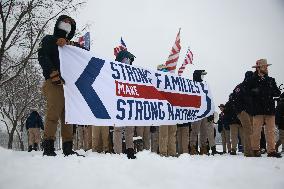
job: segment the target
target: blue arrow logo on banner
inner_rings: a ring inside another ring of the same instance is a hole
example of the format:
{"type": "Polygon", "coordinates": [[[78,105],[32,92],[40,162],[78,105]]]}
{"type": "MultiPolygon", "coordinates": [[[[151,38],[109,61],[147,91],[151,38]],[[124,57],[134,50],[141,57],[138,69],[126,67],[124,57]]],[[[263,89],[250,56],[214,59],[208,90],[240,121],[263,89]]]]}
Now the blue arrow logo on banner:
{"type": "Polygon", "coordinates": [[[105,61],[98,58],[93,57],[91,59],[86,67],[83,72],[75,83],[75,84],[85,100],[90,108],[95,117],[101,119],[110,119],[110,117],[105,107],[95,91],[92,86],[92,85],[96,79],[100,72],[103,66],[105,61]]]}

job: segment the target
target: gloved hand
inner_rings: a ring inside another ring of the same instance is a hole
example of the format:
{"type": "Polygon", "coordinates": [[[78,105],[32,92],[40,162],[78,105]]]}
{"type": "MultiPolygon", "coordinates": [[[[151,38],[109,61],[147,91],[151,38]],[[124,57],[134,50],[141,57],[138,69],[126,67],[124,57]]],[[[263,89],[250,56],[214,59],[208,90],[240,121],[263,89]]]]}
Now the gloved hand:
{"type": "Polygon", "coordinates": [[[56,71],[52,71],[51,75],[50,73],[50,78],[52,82],[52,84],[59,85],[63,85],[65,82],[61,76],[60,75],[57,69],[56,71]]]}
{"type": "Polygon", "coordinates": [[[58,38],[56,42],[56,44],[61,47],[62,47],[67,44],[67,40],[64,38],[58,38]]]}

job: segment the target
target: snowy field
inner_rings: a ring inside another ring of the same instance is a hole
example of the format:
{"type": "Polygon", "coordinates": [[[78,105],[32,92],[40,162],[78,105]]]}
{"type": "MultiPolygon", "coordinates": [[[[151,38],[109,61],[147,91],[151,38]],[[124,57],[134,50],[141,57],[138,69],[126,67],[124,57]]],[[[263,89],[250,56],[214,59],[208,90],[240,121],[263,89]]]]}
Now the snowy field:
{"type": "Polygon", "coordinates": [[[0,148],[0,189],[99,189],[103,188],[110,189],[136,189],[140,188],[155,189],[160,188],[164,189],[197,188],[207,189],[211,188],[216,189],[229,189],[233,188],[240,189],[284,189],[284,158],[280,159],[263,157],[261,158],[245,158],[241,155],[233,156],[228,155],[202,156],[198,156],[182,155],[178,158],[164,158],[152,153],[145,151],[138,153],[136,160],[128,160],[125,155],[106,154],[98,154],[98,153],[79,151],[81,154],[85,154],[86,158],[73,156],[69,157],[64,157],[60,151],[57,151],[58,157],[43,157],[41,152],[27,152],[13,151],[0,148]]]}

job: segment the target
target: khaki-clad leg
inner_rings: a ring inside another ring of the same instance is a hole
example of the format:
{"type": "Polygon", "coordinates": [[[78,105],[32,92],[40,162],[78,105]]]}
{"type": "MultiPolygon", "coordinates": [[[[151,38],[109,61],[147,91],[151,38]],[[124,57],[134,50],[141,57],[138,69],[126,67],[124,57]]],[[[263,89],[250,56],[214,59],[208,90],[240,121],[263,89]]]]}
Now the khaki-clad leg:
{"type": "Polygon", "coordinates": [[[104,126],[102,127],[101,128],[101,133],[102,137],[101,135],[102,141],[102,147],[104,152],[109,152],[109,128],[108,126],[104,126]]]}
{"type": "Polygon", "coordinates": [[[252,150],[256,151],[259,150],[260,150],[260,142],[262,126],[264,123],[264,115],[255,115],[257,116],[253,116],[253,132],[251,136],[251,144],[252,150]]]}
{"type": "Polygon", "coordinates": [[[201,120],[195,122],[193,122],[191,127],[190,140],[190,146],[195,146],[197,141],[198,134],[200,130],[201,120]]]}
{"type": "Polygon", "coordinates": [[[151,127],[147,126],[144,128],[143,143],[144,149],[149,150],[150,150],[150,128],[151,127]]]}
{"type": "Polygon", "coordinates": [[[252,125],[252,116],[251,116],[244,111],[241,112],[241,113],[237,115],[238,118],[241,122],[243,130],[243,138],[242,142],[244,147],[244,155],[247,156],[251,156],[252,154],[251,143],[252,125]]]}
{"type": "Polygon", "coordinates": [[[177,125],[171,125],[169,126],[168,127],[168,155],[171,156],[176,156],[176,139],[177,125]]]}
{"type": "Polygon", "coordinates": [[[236,152],[237,150],[238,138],[238,134],[239,124],[231,124],[230,127],[231,136],[232,150],[236,152]]]}
{"type": "Polygon", "coordinates": [[[97,152],[101,153],[102,151],[100,144],[100,137],[101,133],[100,128],[99,126],[92,126],[92,150],[93,152],[97,152]]]}
{"type": "Polygon", "coordinates": [[[267,143],[267,153],[275,152],[275,116],[273,115],[266,115],[264,116],[265,122],[265,126],[264,128],[266,141],[267,143]]]}
{"type": "Polygon", "coordinates": [[[208,127],[208,123],[209,124],[207,120],[207,118],[203,118],[201,121],[200,126],[200,136],[199,134],[200,143],[201,147],[204,147],[204,149],[207,145],[208,132],[207,134],[208,127]]]}
{"type": "Polygon", "coordinates": [[[226,137],[225,141],[226,139],[227,148],[229,152],[231,151],[231,147],[230,136],[230,131],[225,129],[225,139],[226,137]]]}
{"type": "Polygon", "coordinates": [[[216,145],[215,141],[214,132],[214,123],[209,123],[207,129],[207,133],[208,137],[209,145],[210,148],[216,145]]]}
{"type": "Polygon", "coordinates": [[[226,152],[226,142],[225,129],[223,128],[221,133],[222,143],[223,148],[223,152],[226,152]]]}
{"type": "Polygon", "coordinates": [[[55,142],[56,137],[55,137],[59,119],[62,115],[62,113],[64,110],[64,97],[63,86],[57,85],[52,84],[50,79],[49,79],[45,81],[45,82],[42,89],[47,101],[47,105],[45,121],[44,138],[46,140],[54,140],[55,142]]]}
{"type": "Polygon", "coordinates": [[[156,127],[156,131],[151,133],[151,152],[158,153],[159,149],[159,127],[156,127]]]}
{"type": "Polygon", "coordinates": [[[168,149],[167,151],[168,147],[168,126],[164,125],[163,125],[159,127],[159,151],[160,155],[165,156],[169,155],[167,153],[168,149]]]}
{"type": "Polygon", "coordinates": [[[28,142],[29,146],[34,144],[35,138],[34,128],[30,128],[28,129],[29,135],[29,141],[28,142]]]}
{"type": "Polygon", "coordinates": [[[113,138],[113,144],[114,142],[113,148],[115,153],[117,154],[121,154],[122,152],[122,131],[123,127],[114,127],[113,138]]]}
{"type": "Polygon", "coordinates": [[[65,110],[63,107],[63,110],[62,110],[60,118],[61,122],[61,130],[62,142],[65,143],[63,142],[68,142],[73,141],[73,125],[71,124],[65,124],[65,110]]]}
{"type": "Polygon", "coordinates": [[[181,144],[180,145],[181,149],[181,153],[179,154],[185,153],[189,153],[189,127],[180,127],[179,130],[180,128],[180,133],[181,141],[180,139],[181,144]]]}
{"type": "Polygon", "coordinates": [[[133,138],[134,134],[134,126],[128,126],[126,127],[125,128],[125,134],[124,132],[125,136],[125,139],[126,149],[132,148],[133,150],[134,148],[133,138]]]}

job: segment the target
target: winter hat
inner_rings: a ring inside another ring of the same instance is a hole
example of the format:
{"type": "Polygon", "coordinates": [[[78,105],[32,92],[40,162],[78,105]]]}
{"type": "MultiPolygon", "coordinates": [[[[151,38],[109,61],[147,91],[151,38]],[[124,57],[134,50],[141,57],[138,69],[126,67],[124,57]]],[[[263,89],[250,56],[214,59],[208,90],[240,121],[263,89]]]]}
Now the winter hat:
{"type": "Polygon", "coordinates": [[[217,107],[222,108],[220,107],[224,108],[226,106],[223,104],[221,104],[217,107]]]}
{"type": "Polygon", "coordinates": [[[260,59],[256,61],[256,65],[252,66],[252,68],[255,68],[263,66],[269,66],[273,64],[267,64],[267,59],[260,59]]]}

